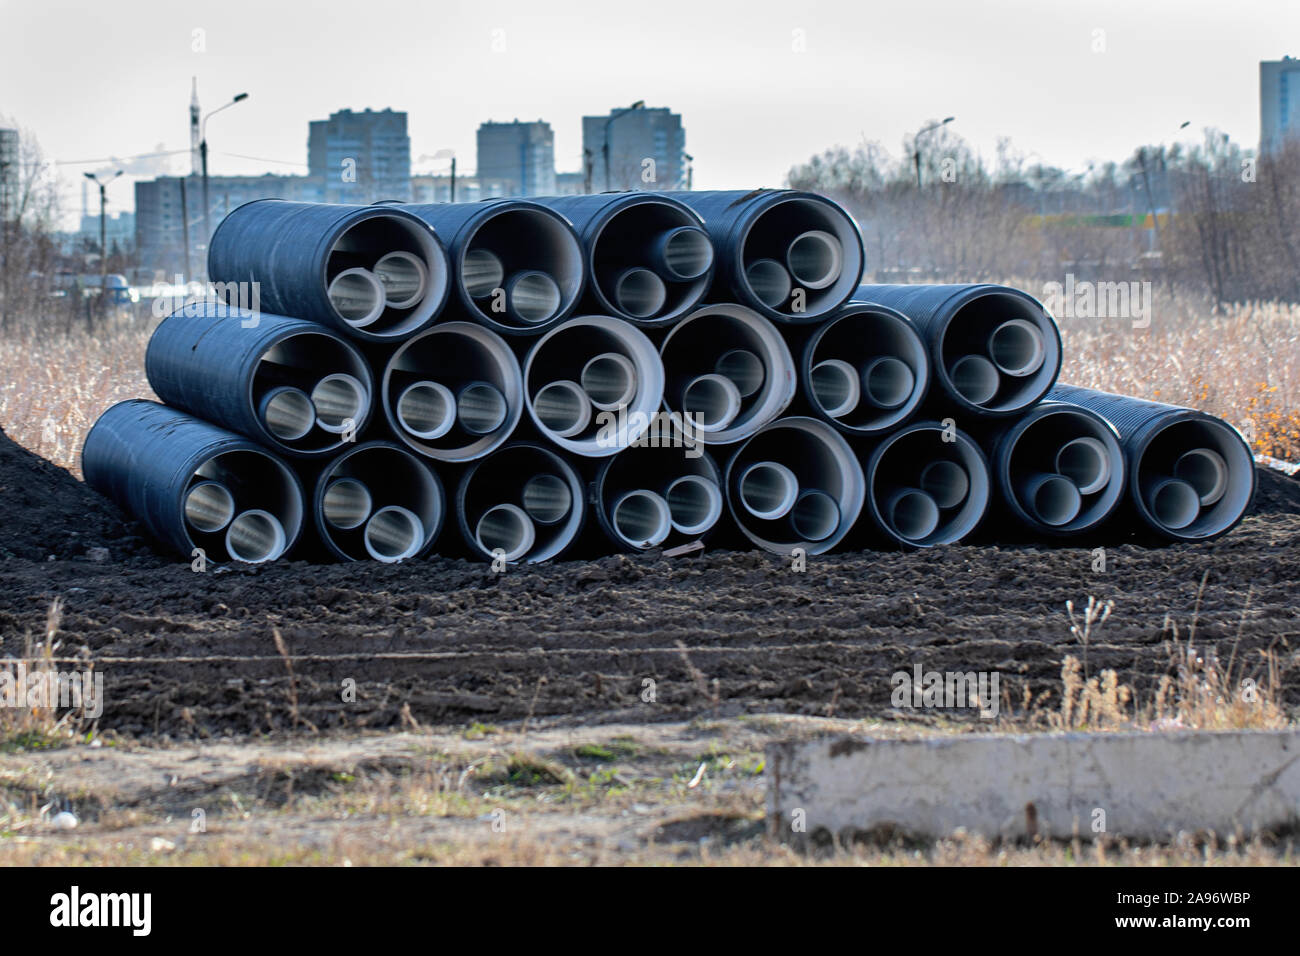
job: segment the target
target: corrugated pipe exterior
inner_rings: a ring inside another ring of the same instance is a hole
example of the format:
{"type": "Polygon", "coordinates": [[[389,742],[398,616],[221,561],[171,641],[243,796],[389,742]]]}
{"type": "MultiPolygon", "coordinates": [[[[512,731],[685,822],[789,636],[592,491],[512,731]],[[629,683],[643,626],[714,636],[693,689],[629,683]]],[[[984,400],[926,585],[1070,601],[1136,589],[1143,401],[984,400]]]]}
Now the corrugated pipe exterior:
{"type": "Polygon", "coordinates": [[[501,334],[523,336],[540,334],[569,316],[578,304],[586,284],[586,258],[575,230],[564,216],[535,202],[515,199],[494,199],[471,203],[409,204],[382,207],[403,209],[430,225],[447,243],[454,279],[455,293],[465,314],[501,334]]]}
{"type": "Polygon", "coordinates": [[[987,457],[972,438],[957,428],[932,421],[917,422],[889,435],[865,455],[864,465],[867,487],[866,505],[873,524],[888,542],[907,548],[921,548],[959,542],[976,530],[990,507],[991,483],[987,457]]]}
{"type": "Polygon", "coordinates": [[[166,403],[256,440],[280,452],[301,457],[319,457],[333,453],[364,430],[374,407],[374,386],[370,366],[354,345],[319,323],[262,313],[251,327],[219,303],[207,302],[185,306],[162,321],[153,333],[146,352],[145,369],[151,387],[166,403]]]}
{"type": "Polygon", "coordinates": [[[389,359],[382,376],[381,390],[384,412],[392,432],[415,451],[439,461],[464,462],[480,458],[507,442],[520,420],[524,407],[521,369],[514,353],[502,338],[479,324],[468,322],[444,322],[404,343],[389,359]]]}
{"type": "Polygon", "coordinates": [[[602,462],[593,482],[590,499],[597,521],[608,540],[621,550],[634,552],[708,539],[724,513],[724,498],[721,472],[711,456],[701,447],[688,448],[645,445],[629,448],[602,462]]]}
{"type": "Polygon", "coordinates": [[[1128,497],[1139,519],[1159,536],[1170,540],[1191,542],[1208,540],[1226,533],[1239,523],[1253,503],[1256,483],[1253,455],[1237,430],[1223,420],[1200,411],[1067,385],[1056,385],[1048,396],[1054,401],[1073,403],[1091,410],[1109,421],[1118,432],[1126,455],[1128,497]]]}
{"type": "Polygon", "coordinates": [[[993,434],[988,445],[997,495],[1014,518],[1037,534],[1052,537],[1076,536],[1097,528],[1115,512],[1125,494],[1125,460],[1117,432],[1105,418],[1079,405],[1045,402],[993,434]]]}
{"type": "Polygon", "coordinates": [[[305,507],[303,488],[295,472],[275,456],[248,439],[164,405],[140,399],[119,402],[104,412],[87,435],[82,451],[82,470],[88,485],[140,521],[154,537],[188,559],[200,548],[208,561],[242,560],[253,564],[274,560],[292,548],[302,530],[305,507]]]}
{"type": "Polygon", "coordinates": [[[1014,288],[991,284],[956,284],[952,285],[864,285],[857,289],[853,300],[887,306],[905,314],[915,324],[929,346],[932,370],[931,406],[937,407],[940,400],[957,412],[980,417],[1014,416],[1040,402],[1055,382],[1060,370],[1062,349],[1057,323],[1036,299],[1014,288]]]}
{"type": "Polygon", "coordinates": [[[714,275],[714,248],[701,220],[691,209],[664,193],[626,192],[535,199],[569,219],[582,240],[588,271],[587,300],[592,312],[618,317],[644,327],[667,325],[694,309],[708,291],[714,275]]]}
{"type": "Polygon", "coordinates": [[[725,444],[744,440],[780,416],[795,397],[797,385],[797,366],[783,337],[775,325],[754,311],[738,304],[720,303],[700,308],[674,325],[659,346],[664,372],[663,406],[680,420],[689,415],[688,427],[694,439],[706,444],[725,444]]]}
{"type": "Polygon", "coordinates": [[[859,437],[882,434],[905,423],[917,413],[927,395],[931,377],[929,353],[916,327],[902,314],[885,306],[851,303],[814,330],[801,351],[799,372],[802,391],[814,413],[846,434],[859,437]]]}
{"type": "Polygon", "coordinates": [[[710,298],[716,300],[734,299],[771,320],[788,323],[813,323],[831,314],[848,301],[860,281],[865,261],[861,236],[855,221],[838,205],[825,197],[796,190],[753,190],[682,192],[674,196],[703,218],[715,249],[717,270],[710,298]]]}
{"type": "Polygon", "coordinates": [[[393,563],[427,554],[441,531],[447,509],[443,485],[435,472],[419,457],[391,442],[374,441],[356,445],[330,462],[316,480],[312,502],[312,515],[321,540],[333,555],[348,561],[369,560],[393,563]]]}
{"type": "Polygon", "coordinates": [[[227,215],[213,234],[207,256],[210,281],[224,285],[228,299],[237,293],[245,302],[249,289],[238,284],[256,283],[257,300],[264,311],[321,322],[362,341],[391,342],[410,337],[436,320],[447,300],[451,283],[449,262],[443,244],[426,223],[394,206],[357,206],[264,199],[246,203],[227,215]]]}
{"type": "Polygon", "coordinates": [[[725,484],[729,511],[744,535],[757,546],[775,554],[789,555],[797,547],[809,554],[822,554],[834,548],[852,529],[862,510],[865,491],[864,474],[857,458],[843,436],[824,421],[808,417],[788,417],[766,425],[737,449],[726,467],[725,484]]]}
{"type": "Polygon", "coordinates": [[[557,557],[572,545],[583,529],[586,513],[586,487],[577,470],[562,454],[538,444],[512,443],[471,464],[462,476],[456,494],[456,515],[462,537],[473,555],[484,560],[537,563],[557,557]]]}

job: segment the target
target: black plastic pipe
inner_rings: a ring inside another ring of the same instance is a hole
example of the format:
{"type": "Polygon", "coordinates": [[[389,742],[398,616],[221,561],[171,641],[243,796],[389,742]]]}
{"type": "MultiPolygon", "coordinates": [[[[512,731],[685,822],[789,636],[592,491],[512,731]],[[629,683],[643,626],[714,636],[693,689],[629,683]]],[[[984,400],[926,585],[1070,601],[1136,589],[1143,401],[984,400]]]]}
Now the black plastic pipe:
{"type": "Polygon", "coordinates": [[[428,554],[443,527],[446,510],[445,492],[438,476],[424,461],[407,450],[387,441],[371,441],[355,446],[328,463],[315,482],[311,513],[321,540],[331,553],[346,560],[376,560],[390,564],[428,554]]]}
{"type": "Polygon", "coordinates": [[[479,324],[467,322],[443,322],[405,343],[391,355],[384,369],[381,386],[384,412],[392,432],[415,451],[439,461],[464,462],[482,457],[506,442],[519,422],[524,408],[521,366],[504,339],[479,324]],[[504,415],[498,419],[488,404],[504,403],[504,415]]]}
{"type": "Polygon", "coordinates": [[[537,563],[562,555],[577,539],[584,526],[586,511],[585,486],[576,468],[560,453],[535,443],[511,443],[472,463],[462,475],[456,494],[456,515],[460,532],[471,553],[479,559],[537,563]]]}
{"type": "Polygon", "coordinates": [[[1061,338],[1055,321],[1036,299],[1014,288],[991,284],[956,284],[952,285],[863,285],[856,290],[853,300],[885,306],[903,313],[918,327],[930,350],[932,382],[930,405],[935,408],[940,401],[959,412],[980,417],[1013,416],[1039,403],[1055,382],[1061,365],[1061,338]]]}
{"type": "Polygon", "coordinates": [[[132,399],[115,404],[103,413],[87,435],[82,451],[82,470],[87,484],[141,522],[151,535],[188,559],[200,548],[209,561],[240,559],[255,563],[278,558],[292,548],[302,530],[305,507],[303,490],[297,474],[282,461],[250,440],[177,410],[151,401],[132,399]]]}
{"type": "Polygon", "coordinates": [[[664,373],[659,354],[645,332],[623,320],[604,316],[579,316],[558,325],[536,341],[525,358],[522,370],[525,401],[532,424],[548,439],[565,450],[584,457],[598,458],[616,454],[652,429],[664,398],[664,373]]]}
{"type": "Polygon", "coordinates": [[[213,283],[223,284],[229,298],[241,283],[257,283],[257,298],[265,312],[321,322],[362,341],[389,342],[409,337],[436,320],[447,300],[451,283],[447,253],[435,232],[419,219],[393,206],[357,206],[264,199],[246,203],[227,215],[211,238],[208,256],[208,276],[213,283]],[[377,288],[382,302],[377,313],[366,306],[377,288]]]}
{"type": "Polygon", "coordinates": [[[700,218],[686,205],[662,193],[633,192],[541,198],[533,200],[567,217],[577,231],[583,245],[588,272],[587,303],[591,312],[618,317],[642,326],[660,326],[669,324],[695,308],[709,289],[714,273],[714,249],[700,218]]]}
{"type": "Polygon", "coordinates": [[[1013,423],[998,427],[986,442],[997,496],[1012,517],[1038,535],[1054,537],[1077,536],[1096,529],[1112,515],[1123,500],[1126,484],[1124,453],[1114,427],[1100,415],[1080,405],[1050,401],[1039,405],[1013,423]]]}
{"type": "Polygon", "coordinates": [[[587,268],[581,242],[568,220],[561,214],[535,202],[513,199],[494,199],[471,203],[405,204],[396,207],[423,220],[447,242],[456,296],[465,314],[497,332],[510,335],[537,335],[571,315],[585,288],[587,268]],[[554,307],[536,308],[545,298],[541,287],[548,278],[554,285],[554,307]],[[540,273],[542,278],[531,276],[526,283],[519,278],[527,273],[540,273]],[[467,255],[471,270],[466,270],[467,255]]]}
{"type": "Polygon", "coordinates": [[[846,303],[859,284],[865,261],[861,237],[856,223],[840,206],[825,197],[799,190],[754,190],[683,192],[675,196],[703,219],[713,242],[718,263],[710,298],[716,301],[735,300],[773,321],[792,323],[817,322],[846,303]]]}
{"type": "Polygon", "coordinates": [[[731,515],[744,535],[754,544],[770,552],[787,555],[797,546],[809,554],[825,553],[840,543],[857,522],[864,502],[865,487],[862,467],[844,437],[824,421],[808,417],[787,417],[767,425],[739,446],[727,464],[725,476],[726,496],[731,515]]]}
{"type": "Polygon", "coordinates": [[[1256,480],[1253,456],[1238,431],[1223,420],[1201,411],[1068,385],[1056,385],[1049,396],[1053,401],[1068,402],[1093,411],[1111,423],[1118,433],[1125,452],[1128,499],[1138,518],[1159,536],[1170,540],[1191,542],[1209,540],[1227,533],[1241,521],[1253,502],[1256,480]]]}
{"type": "Polygon", "coordinates": [[[283,453],[308,457],[328,455],[363,432],[374,407],[374,386],[369,365],[355,346],[331,330],[313,322],[263,313],[252,328],[219,304],[208,302],[185,306],[161,322],[150,339],[145,358],[146,375],[155,393],[169,404],[251,438],[283,453]],[[307,430],[294,426],[300,417],[307,430]]]}
{"type": "Polygon", "coordinates": [[[888,307],[852,302],[814,330],[800,352],[799,371],[801,390],[812,411],[846,434],[853,436],[876,436],[907,422],[919,410],[929,390],[931,371],[928,351],[916,327],[901,313],[888,307]]]}
{"type": "Polygon", "coordinates": [[[721,472],[711,456],[702,449],[687,449],[647,445],[629,448],[602,462],[593,482],[590,498],[598,523],[608,541],[621,550],[632,552],[710,538],[725,511],[721,472]]]}
{"type": "Polygon", "coordinates": [[[672,327],[659,346],[664,372],[663,405],[671,414],[691,416],[693,438],[704,444],[725,444],[744,440],[780,416],[797,394],[797,367],[783,336],[771,322],[745,306],[723,302],[698,309],[672,327]]]}
{"type": "Polygon", "coordinates": [[[924,421],[905,426],[862,453],[867,488],[866,509],[876,532],[890,543],[907,548],[921,548],[959,542],[974,532],[985,518],[991,499],[991,482],[987,458],[976,442],[965,432],[939,422],[924,421]]]}

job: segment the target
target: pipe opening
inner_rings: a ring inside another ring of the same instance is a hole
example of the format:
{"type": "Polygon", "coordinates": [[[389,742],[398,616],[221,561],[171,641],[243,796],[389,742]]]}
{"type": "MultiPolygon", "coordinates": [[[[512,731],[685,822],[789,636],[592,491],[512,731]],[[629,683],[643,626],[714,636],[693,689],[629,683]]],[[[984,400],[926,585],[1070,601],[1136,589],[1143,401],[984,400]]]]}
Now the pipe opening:
{"type": "Polygon", "coordinates": [[[1201,506],[1209,506],[1218,502],[1223,496],[1228,486],[1229,472],[1225,459],[1215,451],[1209,448],[1196,448],[1185,453],[1179,457],[1174,466],[1174,476],[1192,486],[1198,494],[1201,506]]]}
{"type": "Polygon", "coordinates": [[[489,434],[500,428],[507,418],[508,406],[505,398],[501,391],[491,384],[484,382],[474,382],[462,388],[456,400],[456,411],[457,421],[466,432],[477,435],[489,434]]]}
{"type": "Polygon", "coordinates": [[[533,397],[533,406],[536,416],[543,427],[562,438],[574,437],[587,429],[592,417],[592,406],[587,394],[580,385],[572,381],[562,380],[545,384],[533,397]]]}
{"type": "Polygon", "coordinates": [[[940,517],[939,507],[931,496],[917,489],[902,488],[895,491],[888,500],[886,508],[890,523],[900,536],[910,541],[920,541],[931,535],[938,528],[940,517]]]}
{"type": "Polygon", "coordinates": [[[419,551],[423,543],[424,533],[423,525],[418,516],[409,510],[399,506],[386,506],[376,511],[365,524],[364,541],[366,550],[371,557],[381,562],[392,563],[410,558],[419,551]]]}
{"type": "Polygon", "coordinates": [[[1071,440],[1061,447],[1055,458],[1056,471],[1074,483],[1082,495],[1093,494],[1103,489],[1110,482],[1110,457],[1106,446],[1098,439],[1086,436],[1071,440]]]}
{"type": "Polygon", "coordinates": [[[991,334],[988,343],[988,351],[998,369],[1007,375],[1018,377],[1031,375],[1041,367],[1045,359],[1045,345],[1042,332],[1034,324],[1022,319],[1014,319],[1001,323],[991,334]]]}
{"type": "Polygon", "coordinates": [[[568,514],[572,506],[572,494],[567,482],[558,476],[550,474],[539,474],[529,479],[523,487],[522,496],[523,507],[530,518],[539,524],[548,525],[559,522],[568,514]]]}
{"type": "Polygon", "coordinates": [[[667,278],[673,281],[688,281],[696,279],[703,275],[712,267],[714,259],[714,248],[706,232],[695,226],[682,226],[663,233],[657,243],[657,258],[660,268],[667,278]]]}
{"type": "Polygon", "coordinates": [[[809,289],[823,289],[835,282],[843,270],[843,249],[838,239],[830,233],[820,230],[811,230],[798,235],[787,248],[786,262],[795,281],[809,289]]]}
{"type": "Polygon", "coordinates": [[[186,494],[184,506],[184,514],[188,523],[199,531],[207,533],[219,532],[231,522],[235,513],[235,501],[230,491],[223,485],[214,481],[200,481],[193,485],[186,494]]]}
{"type": "Polygon", "coordinates": [[[535,541],[535,529],[532,521],[522,509],[512,504],[500,504],[489,509],[480,517],[475,530],[476,541],[484,550],[490,553],[501,551],[506,561],[516,561],[525,556],[532,548],[535,541]]]}
{"type": "Polygon", "coordinates": [[[984,405],[993,399],[997,393],[1000,381],[997,369],[992,362],[977,355],[964,355],[953,363],[949,370],[949,376],[957,392],[965,399],[975,405],[984,405]]]}
{"type": "Polygon", "coordinates": [[[861,389],[857,370],[847,362],[839,359],[827,359],[813,366],[810,372],[810,381],[813,397],[829,417],[838,418],[851,412],[857,407],[861,397],[861,389]]]}
{"type": "Polygon", "coordinates": [[[881,356],[869,363],[862,375],[863,386],[867,399],[875,406],[882,409],[893,409],[904,405],[912,395],[916,380],[913,370],[903,360],[890,356],[881,356]]]}
{"type": "Polygon", "coordinates": [[[327,488],[323,497],[322,508],[324,518],[332,526],[341,530],[350,530],[360,527],[371,515],[373,504],[371,493],[364,483],[354,478],[341,478],[332,482],[327,488]]]}
{"type": "Polygon", "coordinates": [[[1150,488],[1147,494],[1147,503],[1157,521],[1169,528],[1176,530],[1186,527],[1196,520],[1200,511],[1200,495],[1191,483],[1176,479],[1166,479],[1155,482],[1150,488]]]}
{"type": "Polygon", "coordinates": [[[650,270],[638,267],[624,270],[614,281],[614,300],[619,309],[634,318],[649,318],[659,313],[663,308],[667,299],[667,289],[662,279],[650,270]]]}
{"type": "Polygon", "coordinates": [[[1055,527],[1067,524],[1078,516],[1082,507],[1082,500],[1079,490],[1071,480],[1060,475],[1040,473],[1030,476],[1022,482],[1019,495],[1027,510],[1045,524],[1055,527]]]}
{"type": "Polygon", "coordinates": [[[379,319],[383,313],[386,299],[385,289],[372,272],[363,268],[351,268],[340,272],[329,284],[327,294],[337,314],[349,325],[355,328],[365,328],[379,319]]]}
{"type": "Polygon", "coordinates": [[[920,489],[929,495],[940,509],[950,509],[958,506],[966,499],[970,488],[970,478],[967,470],[955,461],[941,459],[929,462],[920,473],[919,481],[920,489]]]}
{"type": "Polygon", "coordinates": [[[322,378],[311,391],[311,402],[315,410],[315,422],[325,431],[336,434],[359,429],[368,409],[369,397],[365,388],[359,380],[352,376],[342,373],[333,373],[322,378]]]}
{"type": "Polygon", "coordinates": [[[721,516],[723,504],[722,493],[715,481],[696,475],[687,475],[674,480],[666,490],[665,496],[669,509],[673,528],[682,534],[689,535],[701,534],[710,529],[721,516]]]}
{"type": "Polygon", "coordinates": [[[316,410],[309,395],[300,389],[288,386],[283,386],[269,390],[262,400],[260,412],[261,419],[273,436],[283,441],[293,441],[306,437],[317,420],[316,410]]]}
{"type": "Polygon", "coordinates": [[[481,247],[468,249],[464,254],[462,269],[462,282],[469,295],[473,298],[485,298],[490,296],[501,287],[505,277],[504,265],[499,257],[489,250],[481,247]]]}
{"type": "Polygon", "coordinates": [[[725,376],[717,374],[706,374],[691,380],[684,389],[682,399],[682,411],[691,416],[696,428],[708,432],[717,431],[727,428],[740,412],[741,396],[734,383],[725,376]]]}
{"type": "Polygon", "coordinates": [[[439,383],[430,381],[419,381],[403,389],[396,404],[396,416],[400,425],[405,431],[418,438],[430,440],[439,438],[448,433],[457,421],[457,410],[456,401],[449,388],[439,383]]]}
{"type": "Polygon", "coordinates": [[[647,490],[639,489],[627,493],[616,502],[611,510],[611,522],[618,533],[626,542],[638,548],[652,548],[663,542],[672,530],[671,514],[668,504],[660,495],[647,490]]]}
{"type": "Polygon", "coordinates": [[[267,511],[254,509],[241,513],[232,520],[227,530],[225,542],[227,551],[233,559],[247,563],[259,563],[275,560],[283,554],[286,546],[286,534],[279,520],[267,511]]]}
{"type": "Polygon", "coordinates": [[[840,521],[840,510],[834,498],[822,491],[810,490],[800,494],[790,514],[793,531],[803,541],[822,541],[831,536],[838,528],[840,521]]]}
{"type": "Polygon", "coordinates": [[[507,307],[512,315],[529,324],[538,324],[550,319],[559,311],[562,300],[560,288],[552,277],[540,271],[522,271],[514,274],[508,281],[505,287],[507,307]]]}
{"type": "Polygon", "coordinates": [[[616,410],[631,403],[636,395],[637,377],[635,366],[631,359],[621,353],[607,352],[595,356],[584,365],[580,375],[581,385],[595,407],[605,411],[616,410]]]}
{"type": "Polygon", "coordinates": [[[790,512],[798,496],[799,490],[797,478],[789,468],[776,462],[767,461],[752,464],[740,478],[739,493],[742,505],[754,517],[766,520],[781,518],[790,512]]]}
{"type": "Polygon", "coordinates": [[[780,263],[772,259],[759,259],[751,263],[746,269],[746,278],[751,289],[759,301],[770,308],[776,308],[784,304],[791,295],[792,285],[790,274],[780,263]]]}
{"type": "Polygon", "coordinates": [[[410,252],[396,251],[385,255],[376,262],[373,272],[384,290],[386,305],[392,308],[405,309],[415,306],[425,295],[428,271],[423,260],[410,252]]]}
{"type": "Polygon", "coordinates": [[[758,355],[746,349],[733,349],[722,354],[715,365],[715,371],[729,379],[733,382],[742,398],[748,398],[756,393],[762,388],[766,376],[764,363],[758,355]]]}

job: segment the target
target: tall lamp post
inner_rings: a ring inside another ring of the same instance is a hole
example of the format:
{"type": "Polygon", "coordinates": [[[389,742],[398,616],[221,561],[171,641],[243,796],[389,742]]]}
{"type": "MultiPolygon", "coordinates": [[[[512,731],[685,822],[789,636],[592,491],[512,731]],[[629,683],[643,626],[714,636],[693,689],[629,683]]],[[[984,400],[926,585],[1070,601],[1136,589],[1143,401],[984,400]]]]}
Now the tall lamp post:
{"type": "Polygon", "coordinates": [[[954,121],[955,117],[950,116],[937,123],[932,124],[919,131],[914,138],[914,160],[917,186],[919,190],[922,185],[921,160],[920,141],[921,137],[954,121]]]}
{"type": "Polygon", "coordinates": [[[610,116],[605,122],[603,129],[603,138],[602,149],[604,168],[605,192],[610,191],[610,157],[609,140],[610,126],[617,119],[628,112],[645,108],[645,100],[638,100],[628,107],[613,111],[610,116]]]}
{"type": "MultiPolygon", "coordinates": [[[[417,161],[422,163],[428,160],[450,159],[450,178],[449,201],[453,203],[456,201],[456,158],[454,150],[450,148],[439,149],[435,154],[422,154],[417,161]]],[[[431,197],[433,201],[437,201],[436,194],[431,197]]]]}
{"type": "Polygon", "coordinates": [[[98,187],[100,199],[100,247],[101,269],[100,300],[101,309],[106,307],[107,297],[106,279],[107,273],[106,222],[106,186],[124,174],[120,169],[106,181],[100,181],[96,173],[88,172],[82,173],[86,178],[94,182],[98,187]]]}
{"type": "Polygon", "coordinates": [[[248,98],[249,93],[239,93],[230,102],[209,112],[202,120],[200,130],[200,149],[202,178],[203,218],[203,231],[205,248],[213,231],[210,224],[211,218],[211,209],[209,195],[208,156],[208,149],[206,137],[206,123],[214,115],[248,98]]]}

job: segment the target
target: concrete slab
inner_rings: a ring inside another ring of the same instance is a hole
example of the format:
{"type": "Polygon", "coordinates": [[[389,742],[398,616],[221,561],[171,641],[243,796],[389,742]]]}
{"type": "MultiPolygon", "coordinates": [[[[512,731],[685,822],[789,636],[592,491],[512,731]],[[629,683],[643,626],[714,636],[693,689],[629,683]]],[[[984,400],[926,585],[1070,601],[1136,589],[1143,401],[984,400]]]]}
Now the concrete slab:
{"type": "Polygon", "coordinates": [[[992,838],[1019,838],[1036,834],[1057,838],[1109,836],[1161,842],[1181,832],[1213,831],[1221,836],[1278,829],[1300,822],[1300,731],[1190,731],[1170,733],[975,735],[900,741],[848,736],[770,743],[767,753],[769,831],[775,838],[799,843],[821,831],[846,838],[856,833],[900,833],[930,839],[948,836],[959,828],[992,838]]]}

